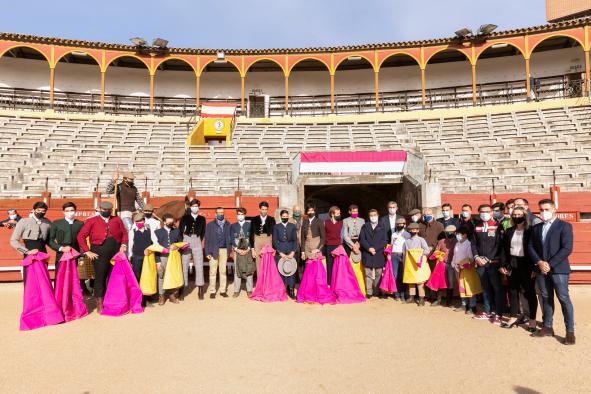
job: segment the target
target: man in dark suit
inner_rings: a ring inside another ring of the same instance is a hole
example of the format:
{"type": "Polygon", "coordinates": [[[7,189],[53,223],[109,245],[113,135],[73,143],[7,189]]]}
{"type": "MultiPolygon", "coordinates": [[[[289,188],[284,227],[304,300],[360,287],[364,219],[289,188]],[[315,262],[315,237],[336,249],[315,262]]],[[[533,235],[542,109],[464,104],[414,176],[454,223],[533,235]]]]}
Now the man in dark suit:
{"type": "MultiPolygon", "coordinates": [[[[272,240],[272,245],[276,252],[275,257],[276,265],[282,260],[288,260],[294,258],[297,250],[297,234],[296,225],[292,223],[289,223],[289,212],[286,210],[282,210],[280,214],[281,216],[281,222],[275,225],[273,229],[272,240]]],[[[295,276],[296,272],[286,277],[280,270],[280,274],[286,287],[287,294],[291,299],[295,299],[294,288],[295,290],[295,276]]]]}
{"type": "Polygon", "coordinates": [[[568,258],[573,248],[573,234],[572,225],[557,218],[555,203],[551,200],[545,199],[538,202],[543,222],[534,226],[532,232],[528,247],[536,275],[536,279],[543,301],[542,309],[543,315],[543,328],[532,335],[538,337],[553,336],[554,293],[556,293],[560,303],[566,327],[565,345],[575,345],[574,324],[574,312],[568,289],[569,275],[571,271],[568,258]]]}
{"type": "Polygon", "coordinates": [[[377,210],[373,209],[369,211],[369,221],[365,223],[361,229],[359,240],[362,252],[362,259],[365,269],[366,297],[369,299],[374,295],[374,288],[377,289],[384,268],[386,263],[386,258],[384,254],[384,250],[389,241],[388,236],[388,228],[381,223],[379,223],[377,210]]]}
{"type": "Polygon", "coordinates": [[[394,201],[390,201],[387,205],[387,209],[388,213],[380,217],[379,221],[382,226],[388,229],[388,239],[390,239],[393,231],[396,231],[396,221],[399,219],[404,219],[404,217],[398,213],[398,204],[394,201]]]}

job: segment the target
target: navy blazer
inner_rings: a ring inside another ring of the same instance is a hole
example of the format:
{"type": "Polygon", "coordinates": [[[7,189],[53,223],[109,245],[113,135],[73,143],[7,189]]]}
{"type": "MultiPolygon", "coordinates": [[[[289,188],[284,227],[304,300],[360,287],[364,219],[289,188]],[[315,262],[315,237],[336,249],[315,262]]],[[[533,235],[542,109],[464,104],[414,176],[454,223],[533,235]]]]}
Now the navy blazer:
{"type": "Polygon", "coordinates": [[[571,270],[568,258],[573,249],[573,232],[571,224],[556,218],[550,227],[546,235],[545,242],[542,243],[542,238],[543,222],[538,224],[533,227],[528,247],[529,254],[536,272],[540,272],[537,262],[542,261],[548,262],[551,268],[550,272],[557,274],[569,274],[571,270]]]}
{"type": "Polygon", "coordinates": [[[297,230],[295,224],[289,223],[285,226],[281,223],[279,223],[274,226],[272,236],[272,245],[274,249],[278,252],[275,256],[279,256],[279,253],[289,254],[296,251],[297,247],[297,230]]]}
{"type": "Polygon", "coordinates": [[[169,234],[165,228],[159,228],[154,233],[157,239],[158,244],[165,248],[169,248],[171,244],[184,241],[182,235],[178,228],[172,228],[169,234]]]}
{"type": "MultiPolygon", "coordinates": [[[[217,243],[216,226],[218,226],[217,219],[215,219],[206,225],[205,235],[204,250],[204,256],[211,256],[215,259],[219,259],[219,247],[217,243]]],[[[226,220],[224,220],[223,230],[225,241],[226,241],[227,257],[230,257],[230,253],[232,245],[232,242],[230,232],[230,223],[226,220]]]]}
{"type": "MultiPolygon", "coordinates": [[[[384,215],[379,218],[379,223],[381,223],[384,227],[388,229],[388,238],[391,239],[392,234],[392,230],[390,226],[389,217],[388,213],[384,215]]],[[[399,219],[404,219],[404,216],[403,216],[398,213],[396,213],[395,218],[396,222],[399,219]]]]}
{"type": "MultiPolygon", "coordinates": [[[[230,233],[232,241],[232,248],[237,248],[240,235],[241,227],[239,222],[234,222],[230,227],[230,233]]],[[[251,221],[245,221],[242,226],[242,231],[245,237],[249,242],[249,247],[253,247],[250,245],[251,221]]]]}
{"type": "Polygon", "coordinates": [[[384,253],[385,246],[389,243],[388,234],[388,228],[384,226],[383,222],[378,224],[374,230],[372,227],[371,222],[366,222],[363,226],[360,233],[359,241],[362,248],[362,261],[364,266],[368,268],[385,268],[386,259],[384,253]],[[373,247],[376,251],[376,255],[372,255],[368,250],[373,247]]]}

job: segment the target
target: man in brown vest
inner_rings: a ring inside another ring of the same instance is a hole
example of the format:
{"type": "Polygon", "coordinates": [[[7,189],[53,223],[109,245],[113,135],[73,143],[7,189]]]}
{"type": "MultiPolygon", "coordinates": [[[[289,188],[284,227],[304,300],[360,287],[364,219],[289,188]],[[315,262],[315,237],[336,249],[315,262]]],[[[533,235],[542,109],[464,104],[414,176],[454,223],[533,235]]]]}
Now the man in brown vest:
{"type": "MultiPolygon", "coordinates": [[[[132,218],[133,214],[136,210],[136,203],[142,210],[144,205],[140,194],[134,183],[134,176],[132,172],[125,172],[123,175],[123,181],[117,185],[116,197],[118,214],[121,218],[127,230],[129,231],[133,224],[132,218]]],[[[115,192],[115,184],[119,177],[119,173],[117,170],[114,174],[112,179],[107,186],[106,191],[107,194],[111,194],[115,192]]]]}

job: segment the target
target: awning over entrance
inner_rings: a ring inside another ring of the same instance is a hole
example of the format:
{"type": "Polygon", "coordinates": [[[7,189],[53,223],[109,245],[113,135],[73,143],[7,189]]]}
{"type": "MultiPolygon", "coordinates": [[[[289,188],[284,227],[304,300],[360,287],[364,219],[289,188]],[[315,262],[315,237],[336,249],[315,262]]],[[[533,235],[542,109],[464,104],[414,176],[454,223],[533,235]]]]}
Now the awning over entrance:
{"type": "Polygon", "coordinates": [[[403,151],[385,151],[379,152],[363,151],[359,152],[301,152],[300,156],[299,169],[300,174],[354,174],[403,173],[407,158],[407,152],[403,151]]]}

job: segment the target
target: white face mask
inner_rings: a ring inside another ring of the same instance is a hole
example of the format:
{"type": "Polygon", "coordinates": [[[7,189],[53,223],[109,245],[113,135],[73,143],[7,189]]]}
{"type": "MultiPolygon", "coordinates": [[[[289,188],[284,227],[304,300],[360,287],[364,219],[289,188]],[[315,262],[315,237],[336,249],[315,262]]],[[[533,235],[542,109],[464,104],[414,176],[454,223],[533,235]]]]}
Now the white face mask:
{"type": "Polygon", "coordinates": [[[376,216],[370,216],[369,218],[371,223],[375,223],[374,224],[378,222],[378,217],[376,216]]]}
{"type": "Polygon", "coordinates": [[[245,215],[241,214],[237,215],[238,222],[239,221],[241,222],[245,220],[245,215]]]}
{"type": "Polygon", "coordinates": [[[470,215],[471,217],[470,212],[466,211],[462,211],[462,214],[461,214],[464,219],[466,219],[470,217],[470,215]]]}
{"type": "Polygon", "coordinates": [[[65,212],[64,214],[65,218],[69,220],[73,220],[75,216],[75,212],[73,211],[68,211],[70,212],[65,212]]]}
{"type": "Polygon", "coordinates": [[[16,214],[11,214],[10,216],[9,214],[9,219],[12,220],[16,220],[17,216],[16,214]]]}
{"type": "Polygon", "coordinates": [[[456,234],[456,240],[457,238],[458,242],[461,242],[463,240],[463,236],[459,234],[456,234]]]}
{"type": "Polygon", "coordinates": [[[490,221],[491,217],[491,213],[487,212],[484,212],[480,214],[480,218],[484,221],[486,222],[490,221]]]}
{"type": "Polygon", "coordinates": [[[416,215],[411,217],[412,221],[416,223],[417,222],[418,222],[420,218],[421,217],[416,215]]]}
{"type": "Polygon", "coordinates": [[[443,217],[447,219],[448,218],[451,216],[451,212],[449,211],[442,211],[442,213],[443,217]]]}
{"type": "Polygon", "coordinates": [[[509,216],[511,216],[513,211],[513,208],[509,208],[508,212],[509,214],[509,216]]]}
{"type": "Polygon", "coordinates": [[[388,211],[390,215],[395,215],[397,211],[397,208],[388,208],[388,211]]]}
{"type": "Polygon", "coordinates": [[[543,211],[542,210],[541,215],[542,220],[546,222],[547,221],[551,220],[553,216],[553,213],[549,211],[543,211]]]}
{"type": "Polygon", "coordinates": [[[194,214],[198,213],[199,211],[199,207],[190,207],[191,212],[194,214]]]}

